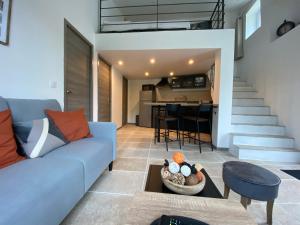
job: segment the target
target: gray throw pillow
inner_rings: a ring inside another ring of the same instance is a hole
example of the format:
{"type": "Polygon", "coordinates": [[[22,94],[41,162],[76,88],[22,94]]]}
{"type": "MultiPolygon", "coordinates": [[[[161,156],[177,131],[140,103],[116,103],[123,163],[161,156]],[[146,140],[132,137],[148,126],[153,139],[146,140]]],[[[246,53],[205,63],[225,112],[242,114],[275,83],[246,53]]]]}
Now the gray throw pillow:
{"type": "Polygon", "coordinates": [[[45,118],[44,119],[36,120],[29,122],[22,122],[14,124],[14,130],[23,150],[29,158],[35,158],[40,157],[55,149],[60,147],[66,144],[67,142],[64,137],[61,133],[56,127],[53,122],[45,118]]]}

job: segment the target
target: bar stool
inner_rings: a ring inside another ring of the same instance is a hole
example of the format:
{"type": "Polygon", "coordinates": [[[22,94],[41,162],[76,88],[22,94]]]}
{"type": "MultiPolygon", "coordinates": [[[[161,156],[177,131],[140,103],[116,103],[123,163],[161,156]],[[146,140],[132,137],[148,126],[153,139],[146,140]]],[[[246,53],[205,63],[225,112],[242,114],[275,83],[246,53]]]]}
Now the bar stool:
{"type": "Polygon", "coordinates": [[[178,141],[180,149],[181,149],[180,127],[180,104],[167,104],[165,108],[165,112],[161,115],[160,111],[156,117],[155,130],[157,129],[157,133],[156,131],[154,139],[156,144],[156,140],[159,136],[157,135],[165,137],[166,149],[168,152],[168,142],[173,141],[178,141]],[[177,139],[175,140],[170,139],[170,132],[175,132],[177,136],[177,139]],[[162,134],[160,131],[161,128],[160,125],[162,121],[164,125],[164,131],[162,134]],[[172,128],[171,124],[172,125],[174,126],[172,128]]]}
{"type": "Polygon", "coordinates": [[[184,143],[184,138],[188,136],[189,142],[191,138],[192,139],[197,142],[198,140],[200,153],[202,153],[202,149],[201,144],[204,143],[209,143],[212,151],[213,151],[212,136],[212,111],[213,107],[212,104],[203,103],[198,106],[198,107],[194,116],[183,116],[182,118],[184,123],[188,121],[193,123],[195,127],[195,132],[193,138],[191,135],[192,131],[188,131],[188,134],[185,134],[185,131],[183,131],[183,145],[184,143]],[[210,136],[210,140],[209,142],[205,142],[201,140],[201,133],[208,133],[210,136]]]}

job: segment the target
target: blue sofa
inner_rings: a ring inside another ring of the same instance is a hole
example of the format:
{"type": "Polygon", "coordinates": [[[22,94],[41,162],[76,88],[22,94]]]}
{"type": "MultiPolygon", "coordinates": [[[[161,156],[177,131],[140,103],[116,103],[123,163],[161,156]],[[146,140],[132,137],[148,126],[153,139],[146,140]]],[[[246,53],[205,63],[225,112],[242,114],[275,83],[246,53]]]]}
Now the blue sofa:
{"type": "MultiPolygon", "coordinates": [[[[109,165],[112,170],[112,163],[116,158],[116,126],[112,123],[89,123],[90,129],[94,137],[73,142],[57,149],[40,158],[24,160],[8,167],[0,169],[0,225],[59,225],[62,221],[109,165]]],[[[35,100],[13,99],[4,99],[0,97],[0,111],[9,108],[13,112],[13,123],[45,118],[44,109],[61,110],[59,103],[55,100],[35,100]]]]}

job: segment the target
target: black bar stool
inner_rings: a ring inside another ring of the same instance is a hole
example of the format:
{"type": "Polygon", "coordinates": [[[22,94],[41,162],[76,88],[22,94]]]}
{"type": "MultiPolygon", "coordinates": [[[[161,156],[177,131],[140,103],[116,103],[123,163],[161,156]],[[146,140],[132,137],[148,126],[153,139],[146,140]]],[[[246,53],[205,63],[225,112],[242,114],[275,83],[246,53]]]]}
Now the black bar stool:
{"type": "Polygon", "coordinates": [[[168,150],[168,142],[173,141],[178,141],[180,149],[181,149],[180,125],[180,104],[167,104],[165,108],[165,112],[161,115],[161,114],[162,113],[158,112],[155,124],[155,130],[157,130],[157,132],[155,132],[155,136],[154,138],[156,144],[156,139],[162,136],[165,138],[166,148],[167,152],[168,150]],[[175,140],[170,139],[170,132],[175,132],[177,136],[177,139],[175,140]],[[164,132],[162,133],[160,132],[161,126],[160,127],[161,123],[162,122],[164,126],[164,132]]]}
{"type": "Polygon", "coordinates": [[[194,136],[191,135],[192,131],[188,131],[188,134],[185,134],[185,131],[183,131],[183,144],[184,142],[184,138],[188,136],[189,142],[191,138],[199,143],[199,149],[201,154],[202,152],[201,144],[204,143],[209,143],[212,151],[213,151],[212,136],[212,115],[213,105],[211,104],[201,103],[198,107],[194,116],[183,116],[182,118],[184,123],[187,122],[191,122],[194,124],[195,130],[194,136]],[[210,135],[210,140],[209,142],[205,142],[201,140],[201,133],[206,133],[210,135]]]}

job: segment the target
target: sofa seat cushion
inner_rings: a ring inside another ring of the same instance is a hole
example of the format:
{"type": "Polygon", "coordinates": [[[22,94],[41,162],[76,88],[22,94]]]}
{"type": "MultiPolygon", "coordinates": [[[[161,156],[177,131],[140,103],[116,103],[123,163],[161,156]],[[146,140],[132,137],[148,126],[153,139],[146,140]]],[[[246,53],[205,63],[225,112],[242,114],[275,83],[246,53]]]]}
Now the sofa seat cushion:
{"type": "Polygon", "coordinates": [[[35,159],[30,159],[19,162],[9,167],[0,170],[0,210],[1,214],[0,219],[0,225],[14,224],[15,225],[52,225],[59,224],[84,194],[84,171],[82,165],[76,161],[57,159],[45,159],[37,158],[35,159]]]}
{"type": "Polygon", "coordinates": [[[79,161],[83,164],[85,172],[85,190],[86,192],[101,174],[108,166],[111,161],[113,161],[113,144],[111,140],[106,138],[98,138],[92,137],[94,138],[87,138],[72,142],[55,150],[52,152],[44,156],[44,158],[61,158],[79,161]]]}

